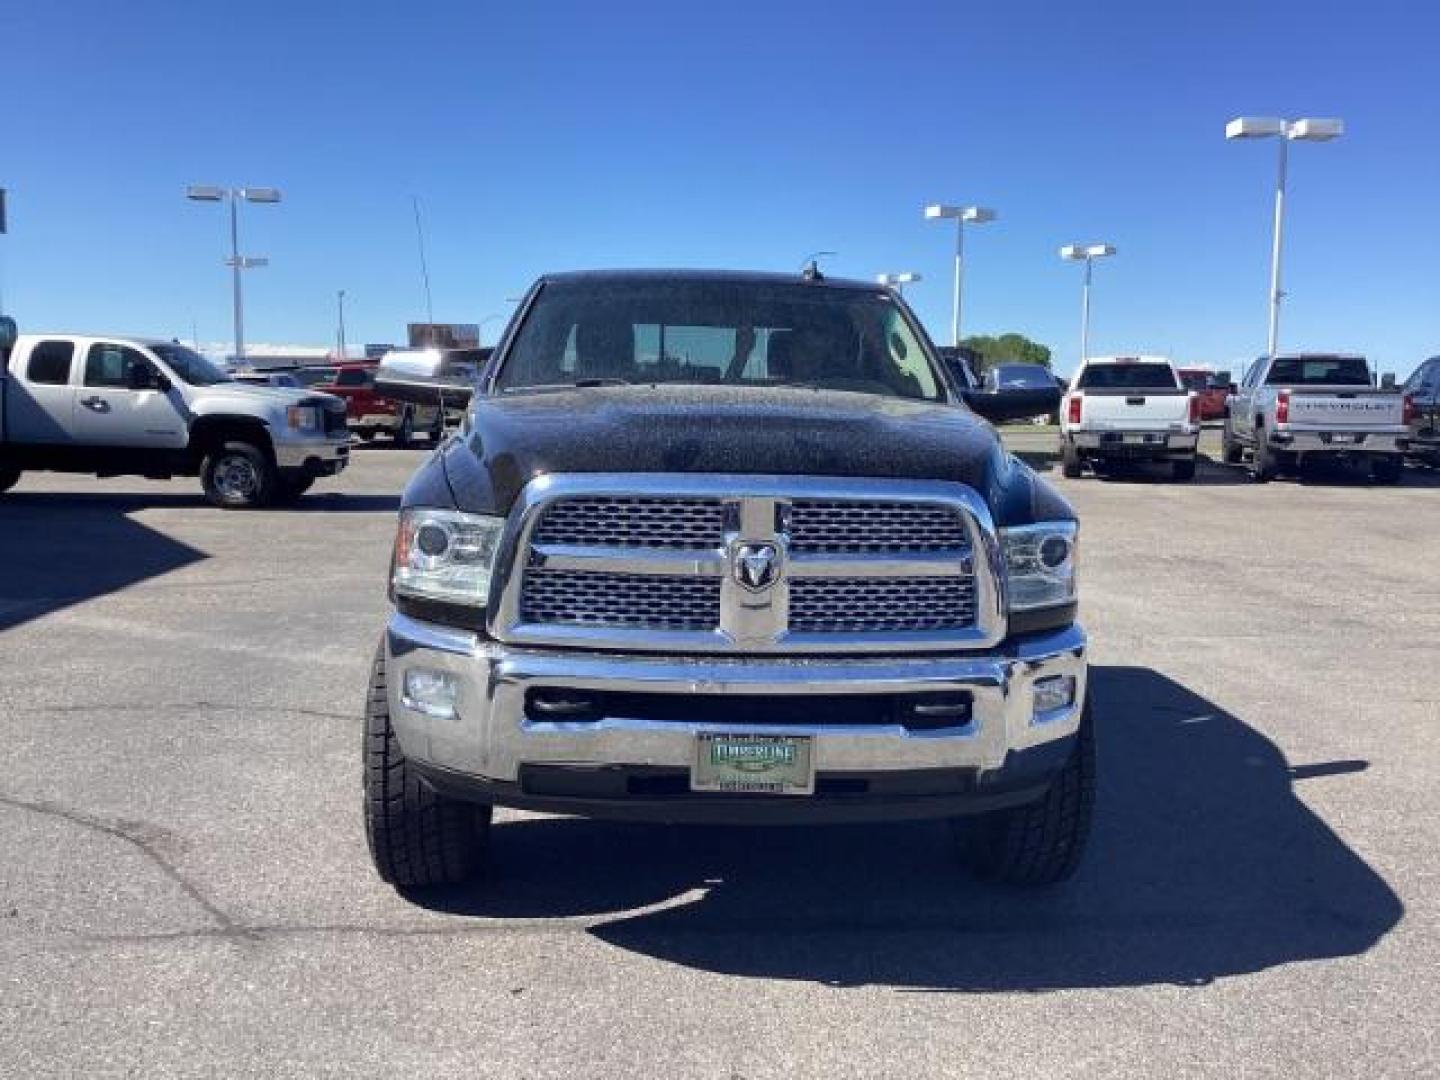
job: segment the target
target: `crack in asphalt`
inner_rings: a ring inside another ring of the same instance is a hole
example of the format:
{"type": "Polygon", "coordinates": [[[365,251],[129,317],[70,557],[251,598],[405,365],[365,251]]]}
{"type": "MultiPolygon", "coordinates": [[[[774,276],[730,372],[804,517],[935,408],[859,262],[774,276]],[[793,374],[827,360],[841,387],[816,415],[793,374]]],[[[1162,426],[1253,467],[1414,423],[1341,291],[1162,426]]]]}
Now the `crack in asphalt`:
{"type": "Polygon", "coordinates": [[[46,801],[31,801],[0,794],[1,805],[68,822],[76,826],[116,838],[135,847],[217,924],[216,933],[239,938],[254,938],[254,930],[237,921],[207,896],[159,851],[152,838],[144,834],[144,823],[104,818],[46,801]]]}

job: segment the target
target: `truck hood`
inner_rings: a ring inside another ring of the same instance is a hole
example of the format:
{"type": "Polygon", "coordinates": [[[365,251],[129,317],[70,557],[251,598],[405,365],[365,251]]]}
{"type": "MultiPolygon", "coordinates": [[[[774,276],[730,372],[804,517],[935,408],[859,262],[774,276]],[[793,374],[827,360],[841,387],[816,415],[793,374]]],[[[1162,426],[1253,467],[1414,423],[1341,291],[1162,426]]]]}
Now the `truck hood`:
{"type": "MultiPolygon", "coordinates": [[[[787,388],[745,388],[683,385],[581,388],[476,398],[463,437],[448,444],[442,455],[444,477],[459,509],[506,514],[525,484],[541,474],[610,472],[719,473],[927,479],[961,482],[983,496],[999,524],[1075,516],[1066,502],[1027,467],[1005,452],[993,427],[963,407],[848,392],[787,388]]],[[[406,504],[437,504],[441,491],[429,489],[423,471],[407,491],[406,504]]]]}
{"type": "Polygon", "coordinates": [[[331,400],[334,396],[302,388],[273,387],[237,382],[219,383],[194,390],[197,413],[214,412],[229,407],[248,407],[255,411],[273,410],[282,412],[290,406],[317,399],[331,400]]]}

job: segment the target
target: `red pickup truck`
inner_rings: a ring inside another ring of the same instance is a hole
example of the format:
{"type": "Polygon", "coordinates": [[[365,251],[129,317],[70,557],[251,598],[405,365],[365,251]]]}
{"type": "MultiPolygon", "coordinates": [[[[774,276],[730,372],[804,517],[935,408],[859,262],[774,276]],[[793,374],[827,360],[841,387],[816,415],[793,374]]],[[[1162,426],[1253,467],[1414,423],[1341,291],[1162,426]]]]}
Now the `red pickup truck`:
{"type": "Polygon", "coordinates": [[[382,432],[390,436],[397,446],[407,446],[418,432],[427,432],[432,443],[438,443],[443,436],[444,419],[438,408],[396,402],[380,396],[374,389],[377,364],[347,363],[336,366],[333,381],[315,385],[314,389],[342,398],[346,403],[348,427],[367,442],[382,432]]]}
{"type": "Polygon", "coordinates": [[[1228,387],[1229,377],[1228,373],[1217,373],[1206,369],[1190,367],[1176,369],[1185,389],[1196,392],[1199,404],[1199,417],[1201,421],[1223,419],[1227,414],[1228,387]]]}

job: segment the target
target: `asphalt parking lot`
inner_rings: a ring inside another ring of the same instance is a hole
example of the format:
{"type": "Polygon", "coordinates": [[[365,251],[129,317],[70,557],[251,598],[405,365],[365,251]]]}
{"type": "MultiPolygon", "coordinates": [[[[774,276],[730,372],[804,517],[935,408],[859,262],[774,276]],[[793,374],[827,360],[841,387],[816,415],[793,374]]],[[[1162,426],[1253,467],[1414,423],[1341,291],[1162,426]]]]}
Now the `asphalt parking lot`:
{"type": "MultiPolygon", "coordinates": [[[[1048,895],[1000,891],[975,884],[950,862],[941,825],[789,830],[683,830],[501,814],[490,881],[414,905],[380,884],[369,867],[359,820],[359,712],[368,662],[386,613],[384,578],[398,492],[423,452],[365,448],[342,479],[320,483],[299,510],[230,515],[206,507],[195,483],[28,476],[0,506],[0,839],[0,1076],[681,1076],[1421,1076],[1440,1070],[1440,681],[1440,474],[1410,473],[1396,489],[1333,478],[1249,485],[1237,471],[1206,463],[1195,483],[1056,479],[1082,512],[1082,615],[1091,634],[1102,759],[1098,830],[1079,878],[1048,895]]],[[[1047,469],[1049,436],[1025,434],[1013,444],[1047,469]]]]}

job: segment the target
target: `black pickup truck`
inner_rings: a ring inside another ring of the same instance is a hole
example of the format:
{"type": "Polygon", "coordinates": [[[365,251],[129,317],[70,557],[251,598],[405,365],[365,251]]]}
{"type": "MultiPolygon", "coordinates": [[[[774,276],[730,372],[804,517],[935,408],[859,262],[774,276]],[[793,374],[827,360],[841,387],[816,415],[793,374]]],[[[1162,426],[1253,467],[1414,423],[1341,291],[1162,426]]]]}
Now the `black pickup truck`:
{"type": "Polygon", "coordinates": [[[364,747],[365,825],[379,875],[401,888],[460,881],[476,870],[495,806],[665,823],[789,824],[920,818],[957,819],[957,847],[983,877],[1018,884],[1052,884],[1075,871],[1089,827],[1094,785],[1094,734],[1086,692],[1086,638],[1076,620],[1075,513],[1051,485],[1006,451],[984,414],[1009,415],[1014,399],[958,386],[902,298],[870,284],[808,276],[670,271],[555,274],[532,286],[480,378],[463,424],[413,477],[404,494],[391,571],[392,612],[371,672],[364,747]]]}

